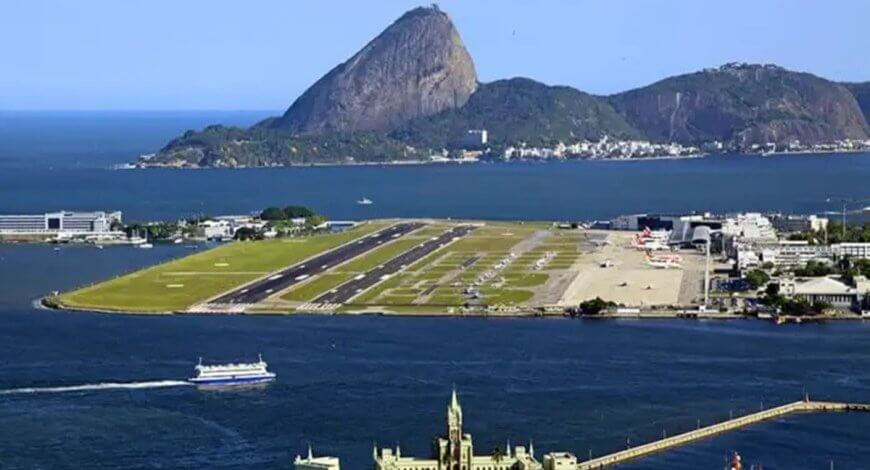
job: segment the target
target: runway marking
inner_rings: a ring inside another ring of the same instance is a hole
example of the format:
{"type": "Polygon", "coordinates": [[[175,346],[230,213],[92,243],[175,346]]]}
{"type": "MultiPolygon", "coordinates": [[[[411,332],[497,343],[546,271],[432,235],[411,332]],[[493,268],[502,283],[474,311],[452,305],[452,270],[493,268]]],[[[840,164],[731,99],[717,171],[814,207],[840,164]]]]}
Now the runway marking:
{"type": "Polygon", "coordinates": [[[240,275],[262,275],[267,274],[267,272],[257,271],[259,272],[241,271],[223,271],[219,272],[209,271],[202,272],[186,271],[173,271],[164,273],[165,275],[178,276],[209,276],[213,275],[217,276],[240,275]]]}

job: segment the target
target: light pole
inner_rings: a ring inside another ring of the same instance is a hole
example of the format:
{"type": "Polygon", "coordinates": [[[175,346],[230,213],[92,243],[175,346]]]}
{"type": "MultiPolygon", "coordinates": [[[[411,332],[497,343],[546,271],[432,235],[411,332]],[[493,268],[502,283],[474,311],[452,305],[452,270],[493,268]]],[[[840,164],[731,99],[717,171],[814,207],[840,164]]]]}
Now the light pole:
{"type": "Polygon", "coordinates": [[[709,302],[710,268],[710,245],[712,239],[708,238],[705,244],[705,268],[704,291],[704,305],[705,309],[709,306],[709,302]]]}
{"type": "MultiPolygon", "coordinates": [[[[845,241],[846,233],[846,222],[847,208],[849,204],[853,204],[862,203],[870,201],[870,198],[834,198],[828,197],[825,201],[829,203],[836,202],[840,202],[842,205],[841,218],[841,222],[842,226],[841,231],[842,240],[840,241],[845,241]]],[[[826,236],[827,234],[827,228],[826,230],[826,236]]]]}

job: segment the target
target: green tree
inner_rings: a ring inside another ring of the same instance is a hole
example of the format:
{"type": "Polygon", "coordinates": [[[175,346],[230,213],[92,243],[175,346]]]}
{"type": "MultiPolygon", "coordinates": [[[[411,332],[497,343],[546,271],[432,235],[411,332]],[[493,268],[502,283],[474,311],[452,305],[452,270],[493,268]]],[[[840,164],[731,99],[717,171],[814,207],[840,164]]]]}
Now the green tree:
{"type": "Polygon", "coordinates": [[[609,307],[616,305],[612,302],[608,302],[598,297],[594,299],[584,301],[579,304],[579,310],[582,315],[598,315],[609,307]]]}
{"type": "Polygon", "coordinates": [[[746,275],[746,279],[752,287],[753,289],[757,289],[769,282],[770,276],[765,272],[761,270],[753,270],[746,275]]]}
{"type": "Polygon", "coordinates": [[[260,218],[264,220],[283,220],[287,218],[284,211],[280,208],[276,207],[269,207],[261,211],[260,218]]]}
{"type": "Polygon", "coordinates": [[[248,227],[242,227],[235,231],[234,239],[244,241],[249,240],[253,240],[257,239],[262,238],[260,234],[254,228],[248,227]]]}
{"type": "Polygon", "coordinates": [[[313,211],[306,207],[300,206],[291,206],[284,207],[283,211],[286,219],[301,218],[306,218],[316,215],[313,211]]]}

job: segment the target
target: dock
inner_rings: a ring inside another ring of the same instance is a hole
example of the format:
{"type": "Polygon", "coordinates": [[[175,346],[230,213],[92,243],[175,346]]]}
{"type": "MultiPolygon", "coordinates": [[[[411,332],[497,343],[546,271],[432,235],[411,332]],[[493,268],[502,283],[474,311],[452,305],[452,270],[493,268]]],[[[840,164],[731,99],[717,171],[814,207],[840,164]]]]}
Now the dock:
{"type": "Polygon", "coordinates": [[[577,464],[577,470],[600,469],[684,445],[709,437],[742,428],[765,421],[797,413],[836,412],[844,412],[853,411],[870,412],[870,404],[850,403],[819,401],[812,401],[808,399],[803,400],[768,409],[739,417],[701,428],[610,454],[591,459],[577,464]]]}

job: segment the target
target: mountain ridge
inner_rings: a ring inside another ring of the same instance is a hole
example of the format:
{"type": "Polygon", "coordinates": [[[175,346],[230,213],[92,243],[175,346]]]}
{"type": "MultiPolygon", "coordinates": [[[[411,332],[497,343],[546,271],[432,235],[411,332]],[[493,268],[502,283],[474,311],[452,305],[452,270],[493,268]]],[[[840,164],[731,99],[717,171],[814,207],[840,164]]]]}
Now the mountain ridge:
{"type": "Polygon", "coordinates": [[[739,151],[768,143],[822,143],[846,139],[869,140],[870,82],[841,84],[804,72],[794,72],[775,65],[733,63],[714,68],[668,77],[646,86],[607,96],[596,96],[569,86],[552,86],[522,77],[479,83],[474,64],[449,16],[435,6],[417,8],[405,13],[350,58],[329,71],[293,102],[283,115],[267,119],[248,129],[211,126],[201,131],[190,131],[171,141],[154,156],[139,161],[144,166],[256,166],[425,160],[431,154],[460,146],[461,138],[471,129],[488,129],[489,146],[542,145],[607,137],[696,145],[717,140],[739,151]]]}

